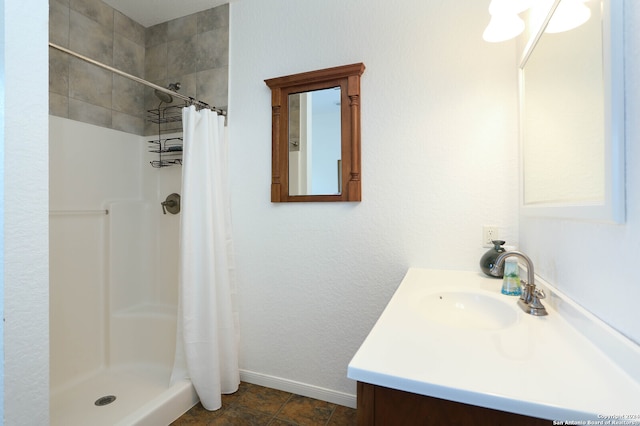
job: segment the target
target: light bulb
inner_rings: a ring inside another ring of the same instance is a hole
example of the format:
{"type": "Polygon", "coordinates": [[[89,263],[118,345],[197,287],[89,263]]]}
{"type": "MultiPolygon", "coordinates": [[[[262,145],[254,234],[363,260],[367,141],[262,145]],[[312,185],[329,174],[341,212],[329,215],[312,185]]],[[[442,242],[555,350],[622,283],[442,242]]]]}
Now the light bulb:
{"type": "Polygon", "coordinates": [[[524,30],[525,26],[524,21],[516,14],[504,14],[493,14],[489,23],[483,34],[483,39],[488,42],[500,42],[508,40],[517,36],[524,30]]]}
{"type": "Polygon", "coordinates": [[[554,13],[545,30],[546,33],[557,33],[571,30],[585,23],[591,17],[591,10],[584,4],[584,0],[563,0],[559,4],[554,13]]]}

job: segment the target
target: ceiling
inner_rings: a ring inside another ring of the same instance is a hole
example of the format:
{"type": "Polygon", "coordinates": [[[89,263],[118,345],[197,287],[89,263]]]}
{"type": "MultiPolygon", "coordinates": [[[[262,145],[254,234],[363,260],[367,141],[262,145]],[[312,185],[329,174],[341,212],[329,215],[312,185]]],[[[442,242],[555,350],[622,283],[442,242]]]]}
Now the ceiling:
{"type": "Polygon", "coordinates": [[[177,18],[229,3],[229,0],[102,0],[107,4],[117,10],[144,26],[148,27],[177,18]]]}

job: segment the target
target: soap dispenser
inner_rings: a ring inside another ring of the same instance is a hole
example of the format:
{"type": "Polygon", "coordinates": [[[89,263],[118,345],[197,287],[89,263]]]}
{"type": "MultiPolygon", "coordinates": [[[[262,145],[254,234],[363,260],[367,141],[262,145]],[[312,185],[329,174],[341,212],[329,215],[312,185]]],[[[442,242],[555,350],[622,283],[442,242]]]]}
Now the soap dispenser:
{"type": "Polygon", "coordinates": [[[502,253],[506,251],[504,247],[502,247],[506,242],[502,240],[492,240],[494,247],[487,251],[482,257],[480,261],[480,266],[482,271],[487,275],[493,278],[502,278],[503,276],[502,272],[496,275],[492,274],[491,270],[495,263],[496,258],[502,253]]]}

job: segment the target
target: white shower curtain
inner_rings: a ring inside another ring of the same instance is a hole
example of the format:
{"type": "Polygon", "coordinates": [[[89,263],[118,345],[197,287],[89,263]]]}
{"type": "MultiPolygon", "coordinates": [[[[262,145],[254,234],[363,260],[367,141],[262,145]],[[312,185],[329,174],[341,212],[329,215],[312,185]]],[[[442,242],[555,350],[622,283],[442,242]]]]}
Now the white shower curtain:
{"type": "Polygon", "coordinates": [[[210,411],[221,408],[221,394],[236,392],[240,381],[238,365],[238,337],[232,298],[234,287],[228,175],[228,141],[223,117],[207,109],[196,111],[194,105],[183,109],[183,156],[180,237],[180,262],[178,324],[176,354],[171,382],[185,378],[191,380],[204,407],[210,411]]]}

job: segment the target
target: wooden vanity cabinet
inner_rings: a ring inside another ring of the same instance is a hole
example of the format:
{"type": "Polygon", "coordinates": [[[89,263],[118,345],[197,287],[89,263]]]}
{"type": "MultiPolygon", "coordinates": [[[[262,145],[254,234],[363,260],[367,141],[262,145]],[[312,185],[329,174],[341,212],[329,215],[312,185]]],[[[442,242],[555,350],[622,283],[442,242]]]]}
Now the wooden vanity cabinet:
{"type": "Polygon", "coordinates": [[[434,425],[485,426],[526,426],[551,425],[552,421],[502,411],[455,402],[411,393],[361,382],[357,382],[357,426],[430,426],[434,425]]]}

